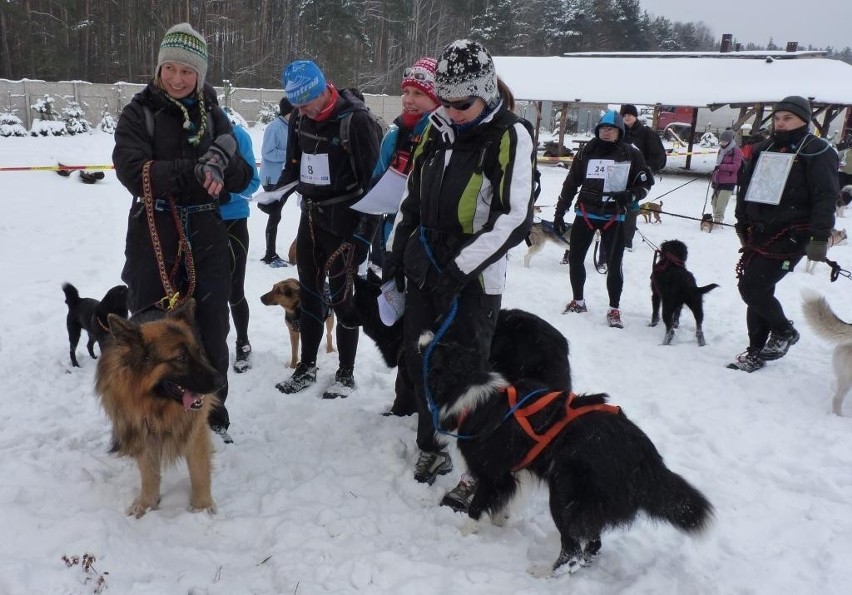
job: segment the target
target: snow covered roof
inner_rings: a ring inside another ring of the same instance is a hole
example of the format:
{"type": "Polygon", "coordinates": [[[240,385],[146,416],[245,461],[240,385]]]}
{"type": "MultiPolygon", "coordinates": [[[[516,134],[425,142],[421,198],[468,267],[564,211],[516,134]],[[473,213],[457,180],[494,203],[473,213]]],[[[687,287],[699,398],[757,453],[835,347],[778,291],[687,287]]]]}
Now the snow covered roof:
{"type": "Polygon", "coordinates": [[[699,107],[730,104],[773,103],[789,95],[807,96],[816,105],[852,105],[852,65],[833,59],[738,59],[711,57],[680,57],[661,59],[657,57],[516,57],[496,56],[495,61],[497,71],[519,100],[541,100],[593,104],[656,104],[699,107]]]}

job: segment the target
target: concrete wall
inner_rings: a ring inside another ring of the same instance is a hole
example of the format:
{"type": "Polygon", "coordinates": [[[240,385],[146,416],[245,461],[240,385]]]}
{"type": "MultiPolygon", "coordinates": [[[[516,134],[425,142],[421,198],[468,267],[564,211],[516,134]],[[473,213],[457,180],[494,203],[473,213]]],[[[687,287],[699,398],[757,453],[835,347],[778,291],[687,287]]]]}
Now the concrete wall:
{"type": "MultiPolygon", "coordinates": [[[[101,84],[78,81],[50,82],[26,79],[19,81],[0,79],[0,111],[12,107],[27,129],[31,128],[32,121],[36,114],[29,106],[46,94],[53,97],[55,109],[60,110],[73,100],[82,106],[87,120],[95,127],[100,121],[104,106],[116,118],[122,109],[145,85],[128,83],[101,84]]],[[[226,102],[223,87],[216,87],[221,105],[229,105],[251,125],[255,124],[258,113],[264,103],[277,105],[283,95],[281,89],[265,89],[233,88],[226,102]]],[[[388,124],[401,112],[400,96],[366,95],[365,100],[370,109],[384,118],[388,124]]]]}

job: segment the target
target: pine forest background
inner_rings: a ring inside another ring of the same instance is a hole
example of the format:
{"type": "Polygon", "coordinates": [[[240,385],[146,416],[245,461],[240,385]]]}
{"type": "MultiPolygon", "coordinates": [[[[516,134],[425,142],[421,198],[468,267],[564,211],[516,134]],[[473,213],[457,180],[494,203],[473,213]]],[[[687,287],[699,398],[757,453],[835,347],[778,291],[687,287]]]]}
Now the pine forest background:
{"type": "MultiPolygon", "coordinates": [[[[329,79],[341,86],[356,86],[366,93],[396,93],[402,70],[421,55],[437,55],[445,44],[459,37],[472,37],[483,42],[494,55],[554,55],[575,51],[674,51],[717,50],[721,36],[702,23],[674,22],[663,16],[652,16],[642,9],[639,0],[340,0],[247,0],[224,2],[220,0],[170,1],[146,0],[9,0],[0,2],[0,78],[145,83],[151,77],[163,32],[173,24],[187,20],[206,36],[211,54],[208,81],[219,86],[226,80],[236,87],[279,88],[281,68],[292,59],[308,58],[318,61],[329,79]]],[[[799,49],[827,49],[832,57],[852,62],[852,49],[837,51],[831,48],[803,48],[799,49]]],[[[777,49],[772,39],[761,46],[741,39],[742,49],[777,49]]]]}

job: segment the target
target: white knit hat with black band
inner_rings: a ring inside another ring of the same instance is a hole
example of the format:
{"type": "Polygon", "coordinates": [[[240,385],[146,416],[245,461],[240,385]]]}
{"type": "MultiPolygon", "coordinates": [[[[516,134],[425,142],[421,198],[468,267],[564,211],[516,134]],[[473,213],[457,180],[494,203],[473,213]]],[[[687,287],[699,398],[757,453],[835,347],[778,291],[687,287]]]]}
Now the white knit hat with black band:
{"type": "Polygon", "coordinates": [[[467,39],[461,39],[453,42],[446,46],[438,59],[435,77],[435,88],[437,96],[444,100],[477,97],[482,98],[488,106],[496,105],[500,98],[497,83],[497,75],[491,55],[480,43],[467,39]]]}
{"type": "Polygon", "coordinates": [[[166,33],[160,45],[156,72],[159,76],[161,66],[166,62],[175,62],[183,64],[195,70],[197,74],[197,91],[201,91],[205,82],[208,65],[208,50],[206,42],[202,35],[193,29],[189,23],[180,23],[170,28],[166,33]]]}

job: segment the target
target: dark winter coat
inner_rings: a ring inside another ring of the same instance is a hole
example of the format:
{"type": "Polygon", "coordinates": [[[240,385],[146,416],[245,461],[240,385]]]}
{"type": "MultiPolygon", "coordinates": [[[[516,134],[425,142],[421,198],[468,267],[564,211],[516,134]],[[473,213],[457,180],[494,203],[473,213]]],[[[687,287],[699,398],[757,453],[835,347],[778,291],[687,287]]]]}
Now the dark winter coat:
{"type": "Polygon", "coordinates": [[[625,134],[622,140],[636,147],[641,152],[646,164],[654,173],[658,173],[665,166],[667,159],[666,151],[659,136],[650,128],[642,124],[637,120],[631,127],[625,126],[625,134]]]}
{"type": "Polygon", "coordinates": [[[623,217],[624,213],[612,198],[603,193],[604,178],[587,178],[587,172],[590,161],[599,160],[611,161],[615,163],[630,163],[626,190],[632,192],[634,202],[642,200],[648,193],[654,182],[648,171],[642,155],[638,149],[622,140],[615,143],[607,143],[594,138],[576,155],[564,182],[560,196],[557,202],[555,217],[561,220],[570,207],[579,188],[576,208],[578,213],[599,218],[623,217]]]}
{"type": "Polygon", "coordinates": [[[294,190],[302,196],[304,210],[310,210],[313,223],[338,237],[347,238],[355,233],[371,240],[379,217],[365,215],[349,208],[363,196],[370,183],[379,152],[380,139],[374,133],[373,123],[365,105],[347,90],[342,90],[339,95],[334,112],[326,121],[316,121],[293,112],[287,146],[286,164],[278,186],[295,185],[294,190]],[[329,184],[315,184],[302,179],[301,170],[303,155],[327,155],[329,171],[329,184]],[[341,122],[346,117],[351,117],[349,124],[349,152],[344,148],[341,141],[341,122]],[[324,202],[331,203],[323,207],[324,202]]]}
{"type": "Polygon", "coordinates": [[[816,240],[827,240],[834,225],[835,202],[839,192],[837,171],[838,163],[837,153],[825,140],[814,136],[804,127],[784,133],[776,132],[773,136],[755,147],[753,155],[746,169],[742,187],[737,196],[736,208],[737,230],[741,233],[752,232],[752,242],[760,244],[761,238],[768,238],[792,226],[806,226],[804,236],[809,236],[816,240]],[[765,152],[796,153],[779,205],[771,205],[746,201],[749,186],[760,155],[765,152]]]}
{"type": "MultiPolygon", "coordinates": [[[[216,136],[231,133],[230,121],[218,106],[214,89],[206,84],[204,88],[205,107],[212,117],[200,113],[199,104],[195,102],[188,110],[192,124],[197,129],[205,119],[207,130],[197,146],[187,142],[193,131],[185,130],[183,112],[152,82],[124,108],[116,128],[113,160],[118,178],[135,198],[129,212],[125,252],[126,260],[121,277],[128,287],[128,307],[133,313],[161,302],[165,295],[158,259],[153,247],[145,206],[141,200],[143,193],[142,170],[146,162],[153,161],[150,169],[152,193],[155,200],[153,214],[163,267],[176,291],[185,297],[189,287],[189,262],[178,246],[178,228],[166,198],[172,196],[177,207],[182,229],[191,245],[195,279],[196,319],[204,348],[213,366],[225,377],[228,370],[227,336],[229,331],[228,300],[231,286],[230,249],[226,227],[219,213],[217,199],[211,197],[194,176],[198,158],[204,155],[216,136]],[[153,136],[149,131],[143,106],[147,106],[153,115],[153,136]]],[[[241,192],[250,182],[254,171],[236,151],[224,173],[224,187],[219,198],[227,202],[231,192],[241,192]]],[[[227,384],[219,392],[220,405],[211,412],[210,424],[228,427],[229,419],[224,404],[227,394],[227,384]]]]}
{"type": "MultiPolygon", "coordinates": [[[[151,170],[152,191],[155,199],[171,194],[177,204],[185,206],[209,204],[214,200],[196,179],[194,169],[198,158],[204,155],[217,135],[231,133],[231,126],[226,114],[218,106],[215,89],[207,84],[204,88],[206,114],[202,116],[197,103],[187,110],[193,125],[200,126],[202,117],[206,118],[208,130],[197,146],[191,145],[186,139],[192,134],[183,128],[184,120],[183,112],[153,82],[135,96],[123,110],[115,131],[115,144],[113,159],[119,181],[136,197],[142,197],[142,167],[146,161],[154,160],[151,170]],[[149,135],[143,106],[147,106],[152,112],[154,120],[154,138],[149,135]],[[214,131],[209,131],[210,119],[206,113],[211,115],[214,131]]],[[[224,189],[220,196],[221,202],[228,202],[231,192],[241,192],[253,178],[251,168],[241,159],[231,159],[225,172],[224,189]]]]}
{"type": "Polygon", "coordinates": [[[404,265],[405,274],[422,289],[431,281],[438,269],[447,269],[460,280],[466,292],[499,295],[504,290],[508,251],[526,238],[532,219],[532,164],[533,150],[532,139],[523,124],[502,104],[473,129],[457,132],[442,107],[433,112],[423,140],[415,152],[415,160],[389,243],[389,258],[404,265]]]}

